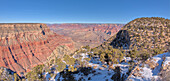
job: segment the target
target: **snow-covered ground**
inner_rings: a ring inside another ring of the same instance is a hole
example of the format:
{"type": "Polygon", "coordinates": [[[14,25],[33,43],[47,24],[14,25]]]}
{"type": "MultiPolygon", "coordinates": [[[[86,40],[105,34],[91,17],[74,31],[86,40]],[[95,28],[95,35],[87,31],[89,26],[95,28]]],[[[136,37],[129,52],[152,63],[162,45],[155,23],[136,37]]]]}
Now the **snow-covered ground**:
{"type": "Polygon", "coordinates": [[[142,75],[139,77],[137,77],[132,75],[130,78],[131,80],[136,81],[152,81],[150,80],[159,81],[160,79],[160,78],[159,74],[161,70],[162,66],[161,67],[162,63],[164,64],[162,65],[164,65],[168,64],[169,66],[170,60],[170,52],[165,52],[167,53],[159,54],[153,57],[150,61],[151,61],[158,64],[154,69],[152,69],[147,65],[149,64],[145,64],[144,67],[140,67],[139,69],[142,69],[138,72],[142,75]],[[163,62],[163,57],[166,57],[165,61],[163,62]]]}
{"type": "MultiPolygon", "coordinates": [[[[162,63],[165,67],[165,65],[169,65],[170,63],[170,54],[168,51],[167,53],[159,54],[153,57],[148,59],[150,63],[157,64],[157,66],[153,69],[146,63],[145,62],[144,67],[140,66],[139,65],[139,69],[141,70],[137,71],[140,75],[141,76],[135,76],[134,74],[128,79],[131,79],[133,81],[145,81],[160,80],[159,74],[162,68],[162,63]],[[163,58],[163,57],[166,57],[164,61],[163,58]]],[[[109,66],[106,63],[102,64],[99,58],[97,57],[95,58],[91,58],[91,59],[88,63],[87,65],[92,67],[92,68],[88,75],[85,75],[81,72],[80,72],[73,74],[73,75],[77,81],[81,78],[86,81],[88,80],[95,81],[104,81],[109,80],[107,81],[112,81],[111,77],[113,76],[115,72],[112,70],[108,70],[109,66]],[[101,65],[105,65],[108,67],[104,67],[101,65]]],[[[128,62],[132,59],[129,57],[124,57],[125,60],[126,58],[126,62],[124,62],[120,64],[115,64],[111,65],[114,67],[116,66],[120,66],[121,70],[121,74],[125,74],[127,73],[129,69],[129,65],[128,62]]],[[[57,81],[58,77],[61,81],[64,79],[59,73],[55,73],[56,75],[54,79],[54,75],[50,80],[51,81],[57,81]]],[[[89,58],[88,54],[86,53],[82,53],[80,54],[82,58],[81,61],[86,61],[85,58],[89,58]]],[[[46,74],[46,78],[51,78],[50,77],[50,76],[47,72],[46,74]]],[[[49,79],[45,79],[47,80],[49,79]]]]}
{"type": "MultiPolygon", "coordinates": [[[[108,70],[109,66],[105,63],[105,65],[108,67],[104,67],[101,65],[103,65],[99,59],[100,58],[93,58],[89,61],[88,65],[91,66],[92,68],[92,70],[90,70],[95,72],[90,72],[87,76],[80,72],[75,74],[73,74],[73,75],[77,81],[81,78],[82,78],[86,81],[88,80],[95,81],[104,81],[108,80],[109,81],[114,81],[110,78],[113,76],[114,72],[113,70],[108,70]],[[92,67],[96,67],[97,68],[94,68],[92,67]]],[[[120,66],[121,70],[121,73],[124,74],[127,72],[128,72],[129,64],[127,63],[124,63],[120,64],[113,64],[113,67],[118,66],[120,66]]],[[[59,77],[60,79],[60,81],[61,81],[63,80],[62,75],[60,78],[60,74],[57,74],[55,79],[51,78],[51,80],[49,81],[56,81],[59,77]]],[[[82,61],[86,61],[83,59],[88,58],[88,54],[84,53],[79,54],[82,56],[82,61]]],[[[123,58],[128,60],[127,61],[131,60],[131,58],[127,57],[123,58]]]]}
{"type": "Polygon", "coordinates": [[[77,79],[75,80],[79,80],[79,78],[83,77],[85,81],[87,81],[89,77],[90,78],[92,78],[89,80],[95,81],[100,81],[98,80],[103,81],[105,81],[107,79],[110,81],[111,81],[111,78],[114,73],[114,71],[109,71],[104,69],[104,70],[95,69],[96,72],[94,73],[89,74],[88,76],[84,76],[83,74],[83,76],[80,74],[76,74],[73,76],[77,79]]]}

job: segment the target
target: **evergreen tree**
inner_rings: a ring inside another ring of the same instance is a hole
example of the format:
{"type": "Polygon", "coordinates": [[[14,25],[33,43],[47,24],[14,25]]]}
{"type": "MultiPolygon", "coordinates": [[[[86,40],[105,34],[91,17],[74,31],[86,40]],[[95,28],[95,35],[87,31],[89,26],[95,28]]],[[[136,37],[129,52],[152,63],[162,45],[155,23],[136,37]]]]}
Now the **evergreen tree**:
{"type": "Polygon", "coordinates": [[[118,65],[114,70],[115,74],[111,77],[112,80],[117,81],[121,81],[121,69],[118,65]]]}

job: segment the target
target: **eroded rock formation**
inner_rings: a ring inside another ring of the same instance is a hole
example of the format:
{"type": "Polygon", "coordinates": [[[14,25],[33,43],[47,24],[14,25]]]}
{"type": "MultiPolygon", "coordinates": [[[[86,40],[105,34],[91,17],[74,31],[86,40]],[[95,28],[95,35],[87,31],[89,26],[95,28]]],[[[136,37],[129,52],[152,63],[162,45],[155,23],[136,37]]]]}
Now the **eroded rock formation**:
{"type": "Polygon", "coordinates": [[[55,49],[59,46],[63,46],[64,45],[73,50],[74,49],[74,45],[72,40],[71,39],[71,38],[60,35],[58,35],[54,33],[44,24],[0,24],[0,66],[5,67],[17,72],[17,73],[29,71],[30,69],[38,64],[40,64],[44,63],[47,59],[47,57],[51,55],[54,49],[55,49]]]}
{"type": "Polygon", "coordinates": [[[73,24],[69,23],[71,24],[52,24],[48,25],[50,28],[51,29],[58,34],[60,34],[66,36],[73,38],[72,39],[76,44],[75,43],[76,48],[80,48],[82,46],[89,45],[91,47],[95,47],[99,45],[112,36],[119,31],[119,29],[123,26],[125,25],[123,24],[73,24]]]}

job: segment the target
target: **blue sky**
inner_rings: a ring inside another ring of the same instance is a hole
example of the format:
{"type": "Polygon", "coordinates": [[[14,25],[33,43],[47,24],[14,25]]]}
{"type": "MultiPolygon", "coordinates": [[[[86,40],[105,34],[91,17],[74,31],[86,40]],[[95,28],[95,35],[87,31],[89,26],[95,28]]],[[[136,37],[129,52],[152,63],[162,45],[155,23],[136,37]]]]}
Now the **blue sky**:
{"type": "Polygon", "coordinates": [[[126,23],[136,18],[143,17],[162,17],[170,19],[170,0],[0,0],[0,23],[126,23]]]}

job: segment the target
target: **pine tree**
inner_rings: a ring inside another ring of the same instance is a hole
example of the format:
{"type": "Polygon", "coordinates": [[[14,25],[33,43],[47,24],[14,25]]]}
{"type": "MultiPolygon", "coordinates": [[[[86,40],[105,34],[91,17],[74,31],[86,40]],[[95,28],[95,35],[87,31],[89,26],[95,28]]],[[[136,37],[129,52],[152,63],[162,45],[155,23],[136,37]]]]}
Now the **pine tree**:
{"type": "Polygon", "coordinates": [[[121,69],[118,65],[114,70],[115,74],[111,77],[112,80],[117,81],[121,81],[121,69]]]}

